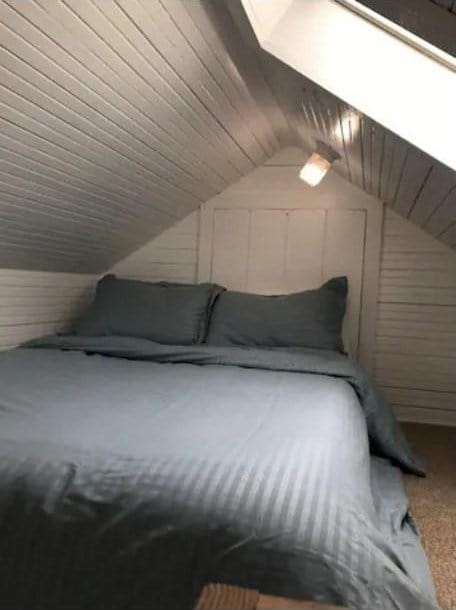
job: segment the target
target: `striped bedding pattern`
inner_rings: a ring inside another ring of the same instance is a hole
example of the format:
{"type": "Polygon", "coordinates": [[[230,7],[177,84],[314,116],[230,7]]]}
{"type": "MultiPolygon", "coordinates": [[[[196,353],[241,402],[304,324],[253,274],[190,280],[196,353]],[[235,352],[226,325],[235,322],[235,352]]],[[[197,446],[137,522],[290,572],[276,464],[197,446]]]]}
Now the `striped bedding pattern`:
{"type": "Polygon", "coordinates": [[[436,608],[425,558],[408,515],[400,468],[412,470],[414,458],[386,406],[380,400],[376,406],[359,374],[345,356],[224,348],[174,348],[112,338],[83,345],[83,339],[56,338],[0,354],[0,608],[28,610],[52,608],[116,609],[191,608],[203,586],[209,582],[232,584],[290,598],[308,599],[370,610],[406,609],[429,610],[436,608]]]}

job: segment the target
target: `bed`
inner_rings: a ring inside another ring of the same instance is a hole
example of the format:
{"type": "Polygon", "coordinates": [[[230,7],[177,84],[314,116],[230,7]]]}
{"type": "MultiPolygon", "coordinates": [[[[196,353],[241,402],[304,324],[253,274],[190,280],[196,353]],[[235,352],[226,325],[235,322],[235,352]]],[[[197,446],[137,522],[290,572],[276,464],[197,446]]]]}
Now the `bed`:
{"type": "Polygon", "coordinates": [[[407,507],[401,472],[422,474],[422,467],[409,448],[389,408],[359,368],[348,356],[334,351],[304,348],[198,345],[167,345],[147,339],[123,336],[84,337],[75,335],[50,337],[0,355],[0,608],[24,610],[83,609],[137,610],[191,608],[203,586],[209,582],[235,584],[286,597],[330,602],[361,610],[431,610],[437,608],[426,559],[407,507]]]}

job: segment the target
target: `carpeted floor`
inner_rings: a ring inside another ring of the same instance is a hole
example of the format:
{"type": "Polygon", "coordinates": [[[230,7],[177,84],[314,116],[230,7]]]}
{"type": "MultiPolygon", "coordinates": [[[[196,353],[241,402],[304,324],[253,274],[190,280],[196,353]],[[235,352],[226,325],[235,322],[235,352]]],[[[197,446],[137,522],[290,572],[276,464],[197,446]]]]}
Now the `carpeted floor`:
{"type": "Polygon", "coordinates": [[[439,602],[443,609],[456,609],[456,428],[414,424],[404,424],[405,433],[426,463],[428,474],[427,478],[406,477],[406,483],[409,496],[412,514],[419,527],[430,563],[438,596],[439,602]]]}

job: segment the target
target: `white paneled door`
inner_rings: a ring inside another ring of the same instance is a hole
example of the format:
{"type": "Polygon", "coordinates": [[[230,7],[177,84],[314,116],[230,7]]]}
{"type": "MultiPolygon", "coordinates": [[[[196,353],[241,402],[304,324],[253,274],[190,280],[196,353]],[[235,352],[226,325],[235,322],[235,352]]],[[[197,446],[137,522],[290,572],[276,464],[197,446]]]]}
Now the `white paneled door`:
{"type": "Polygon", "coordinates": [[[216,281],[230,289],[263,294],[288,293],[317,287],[333,276],[346,275],[349,280],[349,299],[344,334],[345,343],[351,354],[358,359],[368,371],[374,372],[375,332],[383,214],[383,205],[345,181],[331,171],[317,188],[311,188],[298,178],[302,164],[302,153],[293,149],[287,149],[201,207],[198,261],[198,281],[216,281]]]}
{"type": "Polygon", "coordinates": [[[350,288],[345,334],[351,353],[358,354],[367,216],[367,211],[362,209],[324,209],[320,208],[292,209],[216,208],[210,210],[211,222],[203,223],[201,237],[210,241],[211,247],[206,251],[210,258],[209,265],[200,260],[200,280],[210,280],[221,284],[230,289],[263,294],[280,294],[318,287],[329,278],[341,275],[348,276],[350,288]]]}

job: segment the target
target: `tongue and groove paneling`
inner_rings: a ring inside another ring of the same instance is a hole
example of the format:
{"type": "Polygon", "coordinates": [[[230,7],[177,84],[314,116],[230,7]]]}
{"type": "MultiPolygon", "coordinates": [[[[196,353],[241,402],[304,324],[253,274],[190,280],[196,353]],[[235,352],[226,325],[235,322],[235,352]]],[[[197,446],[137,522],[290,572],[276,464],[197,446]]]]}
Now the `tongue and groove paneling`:
{"type": "Polygon", "coordinates": [[[393,212],[388,210],[385,218],[379,292],[376,351],[376,379],[396,409],[401,418],[417,421],[456,425],[456,254],[422,231],[393,212]]]}
{"type": "MultiPolygon", "coordinates": [[[[456,426],[456,253],[386,207],[381,260],[377,318],[370,323],[375,330],[375,366],[373,372],[376,380],[402,419],[456,426]]],[[[113,268],[112,272],[122,276],[147,280],[194,281],[197,276],[198,229],[199,225],[198,214],[194,213],[113,268]]],[[[296,290],[303,274],[309,276],[309,269],[314,263],[318,233],[314,228],[307,241],[299,246],[299,256],[294,261],[298,268],[296,290]]],[[[245,201],[260,200],[266,196],[263,187],[268,180],[267,170],[275,171],[272,160],[244,181],[250,183],[250,192],[245,201]]],[[[292,183],[282,182],[284,196],[289,197],[295,174],[291,174],[292,183]]],[[[237,254],[239,263],[245,265],[246,253],[239,250],[237,254]]],[[[239,196],[232,196],[232,206],[239,200],[239,196]]],[[[239,191],[241,183],[229,191],[239,191]]],[[[333,197],[336,202],[339,195],[335,191],[333,197]]],[[[267,231],[258,236],[266,239],[267,231]]],[[[279,253],[272,248],[272,255],[279,253]]]]}
{"type": "MultiPolygon", "coordinates": [[[[96,272],[101,271],[171,225],[248,172],[281,147],[269,111],[276,104],[259,71],[234,62],[219,33],[218,26],[203,3],[165,2],[140,0],[66,0],[57,2],[46,0],[6,0],[0,4],[0,119],[3,153],[0,159],[0,267],[96,272]],[[264,103],[256,96],[260,90],[264,103]]],[[[242,42],[231,20],[227,31],[237,49],[236,62],[242,61],[242,42]]]]}
{"type": "Polygon", "coordinates": [[[3,0],[0,4],[0,267],[91,273],[101,272],[174,224],[276,153],[283,145],[296,144],[309,152],[321,138],[338,150],[342,158],[333,166],[342,176],[372,194],[450,246],[456,247],[456,174],[262,51],[238,0],[3,0]]]}
{"type": "Polygon", "coordinates": [[[197,210],[157,237],[115,265],[110,272],[122,277],[126,277],[146,281],[159,281],[163,280],[176,282],[193,283],[197,282],[197,261],[199,238],[199,210],[197,210]]]}
{"type": "MultiPolygon", "coordinates": [[[[451,247],[456,248],[456,173],[334,95],[284,64],[261,49],[243,10],[238,2],[229,2],[227,6],[237,23],[247,45],[256,52],[258,63],[288,119],[296,144],[307,150],[313,150],[317,140],[322,140],[340,153],[340,159],[334,163],[334,169],[348,180],[385,203],[407,218],[451,247]]],[[[362,74],[352,72],[347,65],[346,77],[350,79],[362,79],[362,74]]],[[[449,125],[448,133],[435,132],[435,138],[447,139],[453,125],[449,125]]],[[[437,107],[428,112],[439,112],[437,107]]]]}
{"type": "Polygon", "coordinates": [[[78,317],[88,304],[92,297],[97,278],[93,275],[41,272],[34,272],[9,269],[11,270],[0,270],[0,351],[14,347],[21,343],[36,337],[70,330],[73,321],[78,317]]]}

